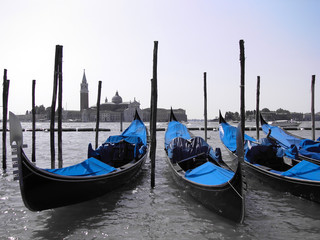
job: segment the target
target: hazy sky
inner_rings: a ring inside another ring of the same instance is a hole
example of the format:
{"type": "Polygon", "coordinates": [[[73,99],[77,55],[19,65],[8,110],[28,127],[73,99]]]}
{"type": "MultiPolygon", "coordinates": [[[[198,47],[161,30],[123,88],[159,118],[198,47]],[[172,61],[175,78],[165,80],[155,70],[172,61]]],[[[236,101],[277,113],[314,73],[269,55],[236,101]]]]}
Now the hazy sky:
{"type": "Polygon", "coordinates": [[[31,109],[32,80],[36,79],[36,105],[50,106],[52,97],[55,45],[63,45],[63,107],[68,110],[80,110],[80,83],[85,69],[89,87],[89,106],[96,105],[98,81],[102,80],[102,103],[106,97],[111,100],[117,90],[124,101],[136,100],[141,102],[141,108],[148,108],[150,104],[150,80],[152,76],[152,66],[154,41],[159,41],[158,56],[158,107],[167,108],[184,108],[189,118],[203,118],[203,73],[207,71],[208,109],[208,118],[218,117],[218,111],[239,111],[240,85],[239,39],[245,40],[246,70],[246,110],[255,110],[257,76],[261,76],[261,87],[260,106],[274,110],[281,108],[298,112],[310,112],[311,90],[311,76],[316,74],[316,92],[315,111],[320,111],[320,13],[320,1],[316,0],[233,0],[81,0],[0,0],[1,5],[0,24],[1,33],[0,56],[1,80],[3,76],[3,69],[7,69],[10,81],[9,110],[19,114],[31,109]]]}

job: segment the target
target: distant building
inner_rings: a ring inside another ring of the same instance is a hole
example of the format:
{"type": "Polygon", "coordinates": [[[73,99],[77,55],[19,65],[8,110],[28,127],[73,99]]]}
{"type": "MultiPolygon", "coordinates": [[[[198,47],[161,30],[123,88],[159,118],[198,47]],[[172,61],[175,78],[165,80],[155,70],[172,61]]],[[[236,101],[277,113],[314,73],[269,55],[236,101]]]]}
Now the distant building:
{"type": "Polygon", "coordinates": [[[86,79],[85,70],[84,71],[83,76],[81,84],[80,95],[80,110],[81,112],[86,109],[88,109],[89,103],[89,95],[88,84],[86,79]]]}
{"type": "MultiPolygon", "coordinates": [[[[116,90],[116,92],[112,99],[110,103],[106,97],[104,103],[100,104],[100,110],[99,118],[100,122],[120,122],[121,120],[125,122],[130,122],[134,119],[135,111],[137,110],[141,119],[145,122],[149,122],[151,114],[150,112],[150,108],[144,109],[140,109],[140,103],[135,99],[132,101],[127,102],[123,102],[122,98],[116,90]]],[[[86,77],[85,70],[84,70],[81,84],[80,85],[80,111],[72,110],[62,110],[62,117],[63,121],[74,121],[91,122],[96,121],[97,115],[97,107],[95,106],[89,107],[89,92],[88,83],[86,77]]],[[[168,109],[158,108],[157,113],[157,122],[168,122],[170,115],[170,110],[168,109]]],[[[176,109],[172,111],[174,111],[175,115],[179,121],[187,121],[187,116],[184,109],[176,109]]],[[[45,121],[50,119],[50,114],[42,114],[36,116],[37,121],[45,121]]],[[[24,115],[20,115],[19,118],[24,121],[31,121],[32,114],[28,114],[24,115]]]]}
{"type": "MultiPolygon", "coordinates": [[[[134,117],[136,109],[137,110],[141,119],[146,122],[150,122],[150,108],[144,109],[140,109],[140,103],[134,99],[134,101],[125,102],[124,103],[122,99],[117,90],[115,94],[112,98],[111,102],[108,101],[108,98],[105,98],[105,102],[100,104],[99,115],[99,120],[102,122],[120,122],[121,120],[125,122],[131,122],[134,117]]],[[[93,106],[89,108],[81,107],[81,118],[83,122],[87,122],[96,121],[97,115],[97,106],[93,106]]],[[[170,114],[170,110],[161,108],[158,108],[157,113],[157,122],[165,122],[169,120],[170,114]]],[[[87,99],[84,97],[88,97],[88,86],[86,78],[84,73],[83,79],[81,85],[81,92],[83,99],[87,99]]],[[[178,120],[183,121],[187,121],[187,116],[184,109],[175,109],[174,112],[178,120]]],[[[81,103],[85,100],[81,99],[81,103]]]]}
{"type": "MultiPolygon", "coordinates": [[[[169,121],[171,110],[169,109],[158,108],[157,111],[157,122],[165,122],[169,121]]],[[[173,109],[173,111],[178,121],[187,121],[187,116],[184,109],[173,109]]],[[[143,114],[142,120],[145,122],[149,122],[151,117],[151,113],[150,108],[147,108],[142,110],[143,114]]]]}
{"type": "MultiPolygon", "coordinates": [[[[136,109],[142,119],[143,112],[140,108],[140,103],[135,100],[135,98],[133,102],[123,102],[122,99],[117,90],[116,93],[113,97],[111,102],[108,102],[108,100],[106,97],[104,103],[100,104],[100,112],[99,117],[101,122],[118,122],[122,120],[122,121],[129,122],[133,120],[135,112],[136,109]]],[[[95,121],[96,119],[97,110],[96,106],[86,109],[82,112],[82,121],[95,121]]]]}

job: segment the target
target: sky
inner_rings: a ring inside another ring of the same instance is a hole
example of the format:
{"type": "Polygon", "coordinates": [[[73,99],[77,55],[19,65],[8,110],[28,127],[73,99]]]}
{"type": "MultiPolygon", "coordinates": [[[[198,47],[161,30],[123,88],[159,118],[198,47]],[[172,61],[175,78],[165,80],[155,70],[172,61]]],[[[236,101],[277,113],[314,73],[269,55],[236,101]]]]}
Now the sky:
{"type": "Polygon", "coordinates": [[[51,106],[52,97],[55,45],[63,45],[63,107],[67,110],[80,110],[80,84],[85,70],[89,88],[89,105],[94,106],[97,100],[98,82],[102,80],[101,103],[107,98],[110,102],[117,90],[124,101],[139,101],[142,109],[150,107],[150,100],[154,41],[158,41],[158,108],[184,108],[189,119],[202,119],[204,115],[204,87],[203,74],[207,72],[207,91],[208,119],[215,118],[221,109],[222,113],[229,111],[240,112],[240,54],[239,41],[244,39],[245,53],[245,110],[254,110],[256,106],[256,96],[257,76],[260,76],[260,109],[267,108],[274,111],[280,108],[295,112],[311,112],[311,77],[316,74],[315,95],[315,111],[320,112],[320,85],[318,80],[320,76],[320,1],[316,0],[223,0],[53,0],[0,0],[1,5],[0,24],[1,33],[0,56],[0,67],[1,79],[5,68],[10,81],[9,98],[9,110],[17,114],[23,114],[32,108],[32,79],[36,80],[36,105],[51,106]]]}

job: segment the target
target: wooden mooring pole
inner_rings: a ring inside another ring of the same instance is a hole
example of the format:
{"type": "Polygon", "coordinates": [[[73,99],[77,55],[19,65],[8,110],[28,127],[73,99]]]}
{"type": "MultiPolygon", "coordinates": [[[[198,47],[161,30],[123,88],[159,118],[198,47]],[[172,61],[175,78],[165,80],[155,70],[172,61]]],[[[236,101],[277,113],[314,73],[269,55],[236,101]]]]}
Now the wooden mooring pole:
{"type": "Polygon", "coordinates": [[[151,123],[150,127],[152,125],[151,130],[152,128],[151,137],[151,146],[150,150],[151,166],[151,187],[154,188],[155,186],[155,167],[156,147],[156,131],[157,111],[157,59],[158,45],[158,41],[154,41],[153,62],[153,77],[151,83],[151,104],[152,102],[151,110],[152,108],[151,117],[151,123]]]}
{"type": "Polygon", "coordinates": [[[245,119],[245,57],[244,44],[244,40],[240,40],[239,44],[240,46],[240,69],[241,73],[240,78],[241,84],[240,82],[241,94],[241,105],[240,109],[241,113],[241,123],[242,137],[244,142],[245,119]]]}
{"type": "MultiPolygon", "coordinates": [[[[150,136],[150,143],[151,141],[151,134],[153,131],[153,123],[152,125],[153,121],[152,116],[153,111],[152,107],[153,109],[153,100],[154,100],[152,96],[153,92],[153,79],[150,79],[151,85],[151,90],[150,105],[150,111],[149,126],[149,134],[150,132],[149,138],[150,136]]],[[[149,154],[150,160],[151,158],[151,153],[152,155],[151,146],[150,149],[149,154]]]]}
{"type": "Polygon", "coordinates": [[[207,78],[206,80],[207,75],[205,71],[204,73],[204,127],[205,141],[207,141],[207,78]]]}
{"type": "Polygon", "coordinates": [[[120,132],[124,131],[123,130],[123,116],[124,118],[123,113],[122,111],[120,114],[120,132]]]}
{"type": "Polygon", "coordinates": [[[63,52],[63,46],[59,46],[59,50],[58,69],[58,90],[59,88],[58,95],[58,168],[62,168],[63,167],[62,150],[62,108],[63,84],[62,64],[63,52]]]}
{"type": "MultiPolygon", "coordinates": [[[[62,46],[56,45],[55,58],[54,74],[53,89],[52,102],[51,106],[50,127],[50,141],[51,161],[51,168],[55,168],[55,128],[54,130],[55,124],[55,114],[56,102],[58,86],[59,70],[59,60],[60,56],[58,55],[62,54],[62,50],[62,46]]],[[[61,56],[61,62],[62,60],[62,55],[61,56]]]]}
{"type": "Polygon", "coordinates": [[[315,103],[314,102],[315,86],[315,75],[312,75],[311,88],[311,114],[312,130],[312,140],[315,140],[315,111],[314,107],[315,103]]]}
{"type": "Polygon", "coordinates": [[[257,76],[257,81],[256,98],[256,117],[255,115],[256,121],[256,130],[257,140],[259,140],[259,131],[260,133],[259,124],[260,126],[259,122],[260,118],[259,120],[260,113],[259,109],[260,99],[260,76],[257,76]]]}
{"type": "Polygon", "coordinates": [[[36,116],[35,107],[35,92],[36,80],[33,80],[32,83],[32,162],[36,162],[36,157],[35,159],[36,153],[35,142],[36,138],[35,131],[36,123],[35,114],[36,116]]]}
{"type": "Polygon", "coordinates": [[[8,106],[8,102],[9,88],[10,82],[11,81],[7,80],[7,69],[4,69],[3,84],[3,124],[2,131],[3,129],[2,136],[2,158],[3,156],[2,164],[3,170],[6,171],[7,167],[7,162],[6,164],[7,156],[6,140],[7,130],[7,118],[8,106]]]}
{"type": "Polygon", "coordinates": [[[97,103],[97,107],[96,124],[96,128],[95,145],[95,149],[99,148],[98,147],[99,131],[100,114],[100,103],[101,95],[102,81],[99,81],[98,86],[98,92],[97,103]]]}

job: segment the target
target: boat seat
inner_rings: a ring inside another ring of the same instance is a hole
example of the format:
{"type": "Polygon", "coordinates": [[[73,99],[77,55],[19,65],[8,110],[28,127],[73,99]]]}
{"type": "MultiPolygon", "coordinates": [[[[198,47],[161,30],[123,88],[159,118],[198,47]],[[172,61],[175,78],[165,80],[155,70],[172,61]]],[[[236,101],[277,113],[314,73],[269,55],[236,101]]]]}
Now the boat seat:
{"type": "Polygon", "coordinates": [[[137,148],[136,149],[136,145],[125,141],[121,141],[117,143],[111,143],[107,142],[95,150],[92,149],[92,147],[91,143],[89,144],[88,149],[88,157],[94,157],[105,163],[114,167],[117,168],[121,167],[126,164],[130,162],[134,159],[137,159],[139,155],[140,154],[135,152],[140,150],[139,149],[139,144],[137,148]]]}

